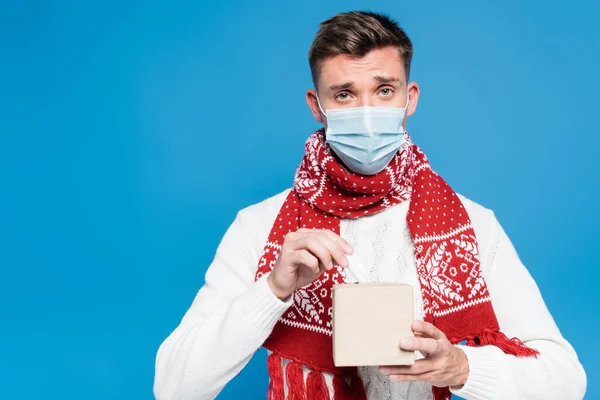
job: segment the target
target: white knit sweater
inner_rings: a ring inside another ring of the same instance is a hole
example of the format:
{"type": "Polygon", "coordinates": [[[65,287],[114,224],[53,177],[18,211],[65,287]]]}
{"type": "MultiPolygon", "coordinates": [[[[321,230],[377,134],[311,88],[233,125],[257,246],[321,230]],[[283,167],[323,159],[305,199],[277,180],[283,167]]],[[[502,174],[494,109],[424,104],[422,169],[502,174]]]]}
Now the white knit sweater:
{"type": "MultiPolygon", "coordinates": [[[[285,192],[240,211],[219,245],[215,258],[207,271],[205,283],[179,325],[160,347],[157,354],[154,390],[157,400],[200,400],[215,398],[226,384],[239,373],[267,338],[278,320],[290,305],[277,299],[270,290],[264,277],[254,282],[258,262],[275,218],[288,193],[285,192]]],[[[515,358],[492,346],[475,348],[460,346],[467,355],[470,371],[467,383],[453,393],[468,400],[511,399],[582,399],[585,393],[586,376],[573,348],[562,336],[547,308],[534,281],[520,260],[509,239],[491,211],[459,195],[471,219],[479,242],[483,273],[501,329],[510,337],[515,336],[542,353],[538,358],[515,358]]],[[[415,287],[415,319],[423,319],[422,299],[417,278],[412,242],[406,222],[407,201],[377,214],[353,220],[341,219],[341,236],[350,243],[367,268],[370,281],[409,283],[415,287]]],[[[360,367],[359,372],[363,379],[369,399],[432,399],[431,386],[426,382],[396,383],[379,373],[377,367],[360,367]]],[[[265,393],[248,394],[248,398],[264,398],[265,393]]],[[[331,375],[324,374],[332,394],[331,375]]]]}

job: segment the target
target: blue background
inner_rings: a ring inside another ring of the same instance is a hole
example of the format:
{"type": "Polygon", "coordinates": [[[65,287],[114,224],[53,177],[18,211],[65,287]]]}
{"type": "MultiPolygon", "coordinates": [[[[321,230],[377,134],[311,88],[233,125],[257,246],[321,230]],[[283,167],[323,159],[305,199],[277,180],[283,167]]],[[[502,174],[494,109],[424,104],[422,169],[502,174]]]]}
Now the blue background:
{"type": "MultiPolygon", "coordinates": [[[[321,21],[340,11],[365,8],[393,15],[408,32],[416,46],[412,78],[422,85],[420,107],[408,125],[414,141],[424,148],[435,169],[459,192],[495,211],[538,284],[564,336],[573,343],[588,374],[588,398],[600,398],[598,328],[598,164],[599,31],[600,6],[594,1],[497,2],[461,1],[450,2],[330,1],[277,2],[115,1],[96,2],[68,1],[52,2],[18,1],[0,3],[0,213],[1,317],[0,384],[3,399],[151,399],[156,348],[177,325],[201,285],[217,244],[238,210],[289,187],[307,136],[318,127],[305,104],[304,92],[311,85],[306,53],[321,21]]],[[[263,398],[268,383],[263,350],[224,390],[221,398],[263,398]]]]}

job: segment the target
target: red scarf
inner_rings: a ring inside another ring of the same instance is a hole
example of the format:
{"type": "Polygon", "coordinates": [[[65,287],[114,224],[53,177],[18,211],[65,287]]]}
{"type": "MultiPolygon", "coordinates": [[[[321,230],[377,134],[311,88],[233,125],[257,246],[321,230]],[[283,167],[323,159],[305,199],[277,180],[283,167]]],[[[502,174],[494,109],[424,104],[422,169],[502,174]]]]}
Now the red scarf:
{"type": "MultiPolygon", "coordinates": [[[[478,243],[469,217],[458,196],[443,179],[432,170],[422,150],[412,143],[408,134],[397,155],[383,171],[373,176],[363,176],[346,171],[325,146],[323,130],[319,130],[308,139],[305,146],[306,152],[295,176],[295,183],[278,214],[258,266],[256,279],[272,270],[286,235],[300,228],[328,229],[340,235],[340,218],[357,218],[376,213],[410,199],[407,222],[412,238],[426,321],[435,324],[454,345],[464,340],[471,346],[495,345],[508,354],[519,356],[537,355],[537,351],[529,348],[516,338],[508,339],[500,330],[481,270],[478,243]]],[[[288,399],[304,399],[313,400],[330,399],[322,371],[333,373],[334,399],[366,399],[365,389],[356,368],[338,368],[334,366],[332,354],[332,308],[331,289],[334,284],[344,282],[344,269],[337,265],[333,270],[324,272],[308,286],[293,292],[293,304],[281,317],[264,346],[273,352],[268,358],[270,381],[268,398],[272,400],[284,399],[284,383],[281,357],[291,360],[285,371],[288,388],[288,399]],[[307,365],[312,369],[305,384],[301,364],[307,365]]],[[[449,388],[434,388],[434,398],[438,400],[450,398],[449,388]]]]}

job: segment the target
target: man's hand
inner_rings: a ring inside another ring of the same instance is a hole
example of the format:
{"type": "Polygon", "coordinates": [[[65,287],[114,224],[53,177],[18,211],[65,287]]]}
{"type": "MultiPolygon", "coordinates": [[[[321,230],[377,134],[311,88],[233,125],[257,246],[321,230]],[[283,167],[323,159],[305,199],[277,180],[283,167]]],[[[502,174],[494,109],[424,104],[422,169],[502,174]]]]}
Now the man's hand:
{"type": "Polygon", "coordinates": [[[345,267],[349,264],[345,254],[352,254],[352,249],[349,243],[336,234],[329,230],[306,229],[302,228],[297,231],[287,234],[284,240],[281,251],[270,274],[267,279],[270,288],[279,299],[283,300],[290,296],[295,290],[307,285],[317,278],[325,270],[331,270],[335,264],[345,267]]]}
{"type": "Polygon", "coordinates": [[[444,333],[430,323],[419,321],[414,321],[412,327],[416,337],[402,339],[399,346],[405,350],[416,350],[421,352],[426,358],[417,361],[411,366],[399,366],[381,367],[379,371],[390,376],[390,380],[398,382],[425,381],[437,387],[443,387],[450,386],[455,387],[465,385],[469,372],[468,361],[463,351],[453,345],[447,338],[444,333]]]}

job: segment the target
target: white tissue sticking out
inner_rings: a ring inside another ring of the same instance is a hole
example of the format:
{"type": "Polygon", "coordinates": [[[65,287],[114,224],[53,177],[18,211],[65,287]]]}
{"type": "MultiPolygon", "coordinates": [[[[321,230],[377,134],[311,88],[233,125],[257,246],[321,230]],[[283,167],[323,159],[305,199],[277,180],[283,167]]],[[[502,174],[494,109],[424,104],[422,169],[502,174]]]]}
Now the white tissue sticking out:
{"type": "Polygon", "coordinates": [[[355,253],[351,255],[346,255],[348,261],[348,265],[345,269],[348,278],[348,281],[352,281],[360,283],[368,283],[369,281],[366,271],[366,269],[359,258],[355,253]]]}

